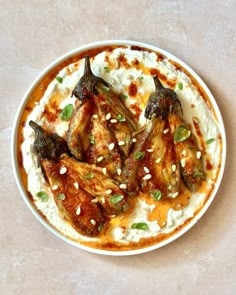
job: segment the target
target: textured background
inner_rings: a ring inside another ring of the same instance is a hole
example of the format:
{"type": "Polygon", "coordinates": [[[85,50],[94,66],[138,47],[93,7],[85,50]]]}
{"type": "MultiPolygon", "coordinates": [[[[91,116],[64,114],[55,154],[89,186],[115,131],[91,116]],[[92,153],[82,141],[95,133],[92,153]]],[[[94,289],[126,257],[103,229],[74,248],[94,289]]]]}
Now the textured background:
{"type": "Polygon", "coordinates": [[[235,197],[236,177],[235,137],[236,87],[235,79],[236,73],[236,5],[234,0],[216,1],[199,0],[159,1],[150,0],[122,1],[97,0],[88,1],[54,0],[48,1],[0,0],[0,91],[1,95],[0,122],[0,185],[1,189],[0,206],[0,294],[71,294],[194,294],[236,294],[236,224],[235,220],[236,204],[235,197]],[[33,80],[49,63],[62,54],[87,43],[107,39],[130,39],[154,44],[176,55],[192,67],[205,81],[213,93],[223,115],[227,134],[228,145],[226,169],[222,184],[215,200],[203,218],[185,235],[170,245],[149,253],[133,257],[106,257],[87,253],[68,245],[48,232],[33,216],[24,203],[16,186],[12,171],[9,151],[14,116],[23,95],[33,80]]]}

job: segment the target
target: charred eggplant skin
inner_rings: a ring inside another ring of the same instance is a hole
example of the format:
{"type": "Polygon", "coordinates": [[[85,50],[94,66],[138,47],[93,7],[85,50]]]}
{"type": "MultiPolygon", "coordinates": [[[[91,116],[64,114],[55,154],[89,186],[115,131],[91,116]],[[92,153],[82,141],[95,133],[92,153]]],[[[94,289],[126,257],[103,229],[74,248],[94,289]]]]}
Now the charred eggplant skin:
{"type": "Polygon", "coordinates": [[[69,153],[69,148],[68,150],[67,142],[61,137],[55,133],[50,134],[45,131],[37,124],[33,121],[31,120],[29,123],[30,127],[34,130],[36,138],[33,145],[33,149],[38,158],[39,162],[42,159],[49,160],[53,160],[57,161],[62,153],[69,153]]]}
{"type": "Polygon", "coordinates": [[[100,83],[107,87],[111,86],[106,81],[99,77],[95,76],[92,72],[88,55],[85,56],[85,61],[84,74],[81,78],[72,92],[72,96],[76,97],[83,102],[86,99],[92,98],[94,94],[97,94],[96,87],[94,87],[100,83]]]}
{"type": "Polygon", "coordinates": [[[145,116],[147,119],[151,119],[153,115],[158,116],[156,117],[161,116],[164,121],[167,118],[168,114],[181,111],[183,113],[181,104],[178,98],[176,93],[172,89],[166,88],[164,87],[157,76],[154,76],[155,92],[150,95],[147,105],[145,109],[145,116]]]}

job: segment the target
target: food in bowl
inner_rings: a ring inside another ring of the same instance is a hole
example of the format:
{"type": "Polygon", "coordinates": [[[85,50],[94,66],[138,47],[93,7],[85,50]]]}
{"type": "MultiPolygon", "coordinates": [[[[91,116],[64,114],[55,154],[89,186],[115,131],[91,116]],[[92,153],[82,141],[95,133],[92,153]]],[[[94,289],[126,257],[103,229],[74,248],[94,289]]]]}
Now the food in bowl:
{"type": "Polygon", "coordinates": [[[210,196],[219,175],[222,163],[222,136],[218,120],[211,101],[198,82],[184,67],[157,51],[130,45],[114,45],[85,51],[66,60],[50,71],[35,88],[24,109],[19,127],[18,155],[21,175],[25,187],[35,207],[50,224],[70,240],[89,247],[104,250],[132,250],[157,245],[175,235],[191,222],[203,208],[210,196]]]}

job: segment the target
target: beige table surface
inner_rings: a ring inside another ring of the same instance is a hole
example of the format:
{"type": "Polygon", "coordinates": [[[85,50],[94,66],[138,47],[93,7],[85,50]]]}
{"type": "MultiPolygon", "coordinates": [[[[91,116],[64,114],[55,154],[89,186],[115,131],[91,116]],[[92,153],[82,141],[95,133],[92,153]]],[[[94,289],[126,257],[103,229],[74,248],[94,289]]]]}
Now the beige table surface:
{"type": "Polygon", "coordinates": [[[235,154],[236,138],[235,134],[236,100],[236,4],[235,0],[213,1],[198,0],[190,1],[156,1],[152,0],[120,1],[74,1],[0,0],[0,94],[1,98],[0,121],[0,294],[107,294],[236,294],[236,159],[235,154]],[[13,119],[23,95],[35,77],[54,59],[72,49],[88,43],[108,39],[128,39],[147,42],[158,46],[176,55],[190,65],[205,81],[213,93],[223,115],[227,134],[228,145],[226,169],[221,187],[212,205],[200,221],[186,234],[168,246],[146,254],[130,257],[106,257],[88,253],[71,246],[49,233],[34,217],[25,204],[16,186],[11,167],[10,146],[13,119]]]}

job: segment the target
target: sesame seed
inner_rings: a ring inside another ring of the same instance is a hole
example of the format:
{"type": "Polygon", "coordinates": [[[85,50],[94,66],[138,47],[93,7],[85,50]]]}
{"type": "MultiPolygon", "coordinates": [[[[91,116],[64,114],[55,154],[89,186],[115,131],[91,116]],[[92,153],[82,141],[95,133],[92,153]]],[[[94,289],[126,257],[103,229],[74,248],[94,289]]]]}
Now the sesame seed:
{"type": "Polygon", "coordinates": [[[119,187],[122,189],[127,189],[127,185],[123,183],[122,185],[121,183],[119,187]]]}
{"type": "Polygon", "coordinates": [[[148,149],[147,148],[147,152],[151,153],[155,150],[152,148],[148,149]]]}
{"type": "Polygon", "coordinates": [[[144,169],[145,173],[149,173],[151,171],[146,167],[144,167],[144,169]]]}
{"type": "Polygon", "coordinates": [[[111,118],[111,113],[108,113],[105,118],[106,120],[110,120],[111,118]]]}
{"type": "Polygon", "coordinates": [[[183,156],[186,156],[187,154],[186,150],[183,150],[182,153],[183,156]]]}
{"type": "Polygon", "coordinates": [[[117,80],[113,78],[111,78],[111,82],[112,86],[113,84],[117,84],[117,80]]]}
{"type": "Polygon", "coordinates": [[[99,156],[97,159],[97,162],[101,162],[104,158],[103,156],[99,156]]]}
{"type": "Polygon", "coordinates": [[[132,140],[133,143],[137,142],[137,140],[138,139],[134,138],[132,140]]]}
{"type": "Polygon", "coordinates": [[[131,75],[127,75],[127,79],[129,80],[133,80],[134,78],[135,77],[131,75]]]}
{"type": "Polygon", "coordinates": [[[159,163],[161,162],[161,158],[157,158],[159,159],[155,159],[157,160],[154,162],[159,163]]]}
{"type": "Polygon", "coordinates": [[[120,141],[119,140],[118,145],[121,146],[125,145],[125,142],[124,141],[120,141]]]}
{"type": "Polygon", "coordinates": [[[98,117],[98,115],[97,114],[93,114],[92,117],[93,119],[97,119],[98,117]]]}
{"type": "Polygon", "coordinates": [[[166,134],[169,132],[169,128],[168,128],[164,130],[163,133],[166,134]]]}
{"type": "Polygon", "coordinates": [[[176,170],[176,165],[174,163],[172,166],[172,171],[175,172],[176,170]]]}
{"type": "Polygon", "coordinates": [[[58,189],[58,185],[56,184],[57,185],[53,185],[52,190],[57,190],[58,189]]]}
{"type": "Polygon", "coordinates": [[[122,171],[119,167],[117,170],[117,175],[119,175],[119,177],[122,173],[122,171]]]}
{"type": "Polygon", "coordinates": [[[115,145],[116,144],[112,143],[108,145],[108,148],[110,151],[114,149],[115,145]]]}
{"type": "Polygon", "coordinates": [[[65,174],[67,172],[67,168],[63,166],[63,167],[60,168],[60,172],[58,173],[62,174],[65,174]]]}
{"type": "Polygon", "coordinates": [[[143,180],[148,180],[152,178],[151,174],[146,174],[143,178],[143,180]]]}
{"type": "Polygon", "coordinates": [[[102,196],[101,201],[104,205],[105,203],[105,198],[103,197],[102,196]]]}
{"type": "Polygon", "coordinates": [[[196,155],[197,159],[200,159],[201,157],[201,151],[197,151],[196,155]]]}
{"type": "Polygon", "coordinates": [[[172,194],[172,198],[176,198],[179,194],[180,193],[176,192],[172,194]]]}
{"type": "Polygon", "coordinates": [[[182,167],[185,167],[186,163],[186,160],[185,159],[181,159],[180,162],[182,167]]]}
{"type": "Polygon", "coordinates": [[[99,201],[97,200],[99,199],[95,198],[90,201],[93,203],[97,203],[99,201]]]}
{"type": "Polygon", "coordinates": [[[79,205],[76,210],[76,215],[80,215],[81,211],[81,209],[79,205]]]}
{"type": "Polygon", "coordinates": [[[108,194],[108,195],[112,193],[112,191],[113,190],[110,189],[106,190],[106,194],[108,194]]]}
{"type": "Polygon", "coordinates": [[[74,186],[77,190],[79,187],[79,186],[78,182],[74,182],[74,186]]]}
{"type": "Polygon", "coordinates": [[[107,169],[104,167],[103,169],[102,167],[102,171],[105,176],[107,172],[107,169]]]}
{"type": "Polygon", "coordinates": [[[92,225],[96,225],[96,221],[93,219],[91,219],[90,222],[92,225]]]}
{"type": "Polygon", "coordinates": [[[178,203],[179,204],[176,204],[175,208],[178,209],[179,209],[183,206],[182,205],[178,203]]]}
{"type": "Polygon", "coordinates": [[[117,119],[111,119],[110,122],[113,123],[117,123],[117,119]]]}

